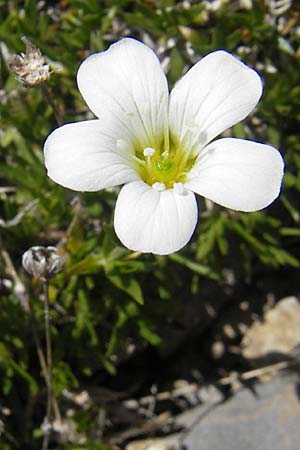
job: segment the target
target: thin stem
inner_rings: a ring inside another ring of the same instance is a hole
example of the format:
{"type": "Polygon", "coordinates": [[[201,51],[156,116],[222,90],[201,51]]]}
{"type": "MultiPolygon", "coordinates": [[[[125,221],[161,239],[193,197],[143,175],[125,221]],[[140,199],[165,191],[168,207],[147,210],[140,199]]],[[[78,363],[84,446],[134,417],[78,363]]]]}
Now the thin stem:
{"type": "Polygon", "coordinates": [[[54,114],[56,120],[59,126],[63,125],[63,121],[59,111],[54,102],[52,94],[49,88],[44,84],[42,84],[41,87],[42,92],[47,102],[51,108],[54,114]]]}
{"type": "Polygon", "coordinates": [[[45,380],[47,384],[48,379],[47,378],[47,366],[45,356],[41,346],[40,340],[37,332],[35,318],[32,310],[30,307],[30,315],[32,331],[35,343],[37,353],[42,371],[42,373],[45,379],[45,380]]]}
{"type": "Polygon", "coordinates": [[[46,427],[50,426],[48,431],[47,428],[45,431],[42,450],[48,450],[48,447],[51,430],[52,422],[52,399],[53,395],[52,390],[52,350],[51,339],[50,320],[49,297],[48,281],[44,280],[43,284],[44,302],[45,333],[46,347],[47,374],[47,384],[46,382],[47,390],[47,398],[46,421],[46,427]]]}
{"type": "MultiPolygon", "coordinates": [[[[48,381],[48,376],[46,359],[43,351],[39,336],[37,331],[36,320],[34,312],[34,310],[31,306],[31,303],[29,299],[29,314],[31,323],[32,331],[35,343],[37,353],[41,368],[42,372],[46,385],[47,385],[48,381]]],[[[61,422],[61,415],[58,404],[56,399],[53,395],[52,398],[52,404],[55,420],[61,422]]]]}

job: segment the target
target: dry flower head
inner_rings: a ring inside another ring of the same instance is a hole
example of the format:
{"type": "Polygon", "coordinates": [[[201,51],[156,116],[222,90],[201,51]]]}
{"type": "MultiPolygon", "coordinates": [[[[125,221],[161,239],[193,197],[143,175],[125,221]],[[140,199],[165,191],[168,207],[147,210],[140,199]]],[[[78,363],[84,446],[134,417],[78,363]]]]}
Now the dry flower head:
{"type": "Polygon", "coordinates": [[[56,275],[62,268],[64,261],[62,257],[57,253],[56,247],[50,246],[46,247],[38,246],[34,246],[27,250],[23,255],[22,260],[22,264],[25,270],[36,278],[43,280],[49,279],[56,275]]]}
{"type": "Polygon", "coordinates": [[[50,77],[50,72],[49,65],[45,63],[45,61],[39,48],[32,44],[27,37],[23,35],[21,38],[26,46],[26,54],[22,53],[21,55],[14,55],[9,62],[9,66],[10,70],[16,74],[18,80],[26,87],[32,87],[37,86],[47,81],[50,77]]]}

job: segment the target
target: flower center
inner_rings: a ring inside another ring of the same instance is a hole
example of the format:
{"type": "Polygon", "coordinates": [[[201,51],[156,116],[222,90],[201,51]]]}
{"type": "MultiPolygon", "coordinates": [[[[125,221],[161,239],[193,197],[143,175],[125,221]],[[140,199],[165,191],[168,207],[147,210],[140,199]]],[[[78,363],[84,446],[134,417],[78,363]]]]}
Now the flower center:
{"type": "Polygon", "coordinates": [[[179,183],[184,183],[186,180],[188,172],[190,171],[195,162],[196,157],[191,155],[190,153],[183,148],[177,145],[170,145],[169,150],[163,149],[156,149],[151,147],[147,147],[142,150],[135,151],[134,159],[138,163],[136,169],[143,181],[151,186],[155,185],[154,188],[160,187],[161,191],[163,186],[167,189],[173,188],[174,184],[179,183]]]}

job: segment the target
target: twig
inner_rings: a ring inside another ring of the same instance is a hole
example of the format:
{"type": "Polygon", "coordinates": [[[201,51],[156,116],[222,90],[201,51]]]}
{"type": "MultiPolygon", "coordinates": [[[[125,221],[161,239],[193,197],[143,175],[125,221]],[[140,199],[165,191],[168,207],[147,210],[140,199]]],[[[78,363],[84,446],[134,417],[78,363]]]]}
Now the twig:
{"type": "Polygon", "coordinates": [[[7,228],[9,228],[18,225],[26,214],[38,204],[39,200],[40,199],[35,199],[28,204],[12,219],[8,221],[4,221],[4,220],[0,218],[0,227],[7,228]]]}
{"type": "MultiPolygon", "coordinates": [[[[243,381],[249,380],[253,378],[259,377],[266,374],[276,372],[283,369],[287,369],[291,364],[291,362],[289,361],[282,361],[277,363],[266,366],[248,371],[241,374],[236,374],[239,380],[245,380],[243,381]]],[[[229,375],[229,376],[222,378],[217,382],[220,384],[225,385],[230,384],[235,380],[235,376],[233,375],[229,375]]]]}
{"type": "Polygon", "coordinates": [[[29,310],[28,297],[25,287],[17,273],[14,266],[9,254],[3,247],[1,240],[0,241],[0,249],[1,247],[0,253],[5,264],[5,268],[8,275],[10,275],[14,283],[14,286],[13,291],[17,298],[19,299],[20,303],[26,312],[30,311],[29,310]]]}
{"type": "MultiPolygon", "coordinates": [[[[232,384],[239,380],[244,381],[260,377],[264,375],[273,373],[290,367],[293,361],[282,361],[270,365],[244,372],[241,374],[233,373],[228,376],[221,378],[214,383],[216,385],[225,385],[232,384]]],[[[151,403],[155,399],[156,402],[159,402],[167,400],[172,400],[182,396],[185,397],[192,395],[199,395],[200,385],[196,383],[187,384],[179,387],[171,391],[163,391],[158,393],[154,395],[149,395],[139,398],[139,405],[146,405],[151,403]]]]}

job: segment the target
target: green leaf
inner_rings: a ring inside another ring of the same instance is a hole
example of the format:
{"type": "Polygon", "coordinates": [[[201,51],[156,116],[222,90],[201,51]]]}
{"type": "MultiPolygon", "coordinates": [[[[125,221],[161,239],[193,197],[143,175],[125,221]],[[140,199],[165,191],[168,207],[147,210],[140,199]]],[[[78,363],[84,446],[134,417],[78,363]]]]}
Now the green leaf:
{"type": "Polygon", "coordinates": [[[140,335],[152,345],[155,346],[160,345],[162,341],[160,337],[155,333],[152,331],[149,325],[145,320],[141,319],[140,318],[137,322],[138,328],[139,326],[139,331],[140,335]]]}
{"type": "Polygon", "coordinates": [[[60,361],[54,365],[52,373],[53,377],[53,389],[55,397],[59,397],[64,389],[69,389],[78,388],[79,384],[78,380],[73,373],[69,365],[66,362],[60,361]]]}
{"type": "Polygon", "coordinates": [[[209,267],[190,260],[187,258],[179,254],[173,254],[169,256],[170,259],[178,263],[183,265],[192,271],[200,275],[206,276],[212,279],[219,279],[219,276],[215,273],[209,267]]]}
{"type": "Polygon", "coordinates": [[[134,300],[139,304],[142,305],[144,304],[143,294],[140,286],[138,282],[133,278],[129,276],[119,274],[119,275],[116,274],[114,275],[107,273],[107,277],[113,285],[117,287],[119,289],[127,294],[134,300]]]}
{"type": "Polygon", "coordinates": [[[90,254],[84,258],[84,259],[69,266],[67,270],[69,275],[75,275],[94,274],[99,272],[104,267],[105,263],[105,261],[102,255],[90,254]]]}

